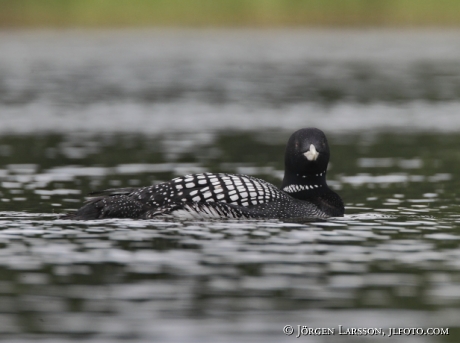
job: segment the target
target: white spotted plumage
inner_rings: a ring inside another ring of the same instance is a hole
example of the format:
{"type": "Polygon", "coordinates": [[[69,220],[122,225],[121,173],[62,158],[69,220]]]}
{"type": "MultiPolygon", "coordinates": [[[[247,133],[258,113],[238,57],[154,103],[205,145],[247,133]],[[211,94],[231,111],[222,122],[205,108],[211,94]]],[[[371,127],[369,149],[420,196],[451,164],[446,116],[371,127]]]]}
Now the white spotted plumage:
{"type": "Polygon", "coordinates": [[[262,180],[250,176],[219,173],[215,174],[211,173],[197,174],[187,175],[174,179],[171,185],[173,194],[175,189],[180,189],[184,191],[184,195],[181,201],[206,203],[207,202],[221,202],[241,206],[248,206],[271,202],[286,197],[284,193],[280,192],[276,187],[262,180]]]}

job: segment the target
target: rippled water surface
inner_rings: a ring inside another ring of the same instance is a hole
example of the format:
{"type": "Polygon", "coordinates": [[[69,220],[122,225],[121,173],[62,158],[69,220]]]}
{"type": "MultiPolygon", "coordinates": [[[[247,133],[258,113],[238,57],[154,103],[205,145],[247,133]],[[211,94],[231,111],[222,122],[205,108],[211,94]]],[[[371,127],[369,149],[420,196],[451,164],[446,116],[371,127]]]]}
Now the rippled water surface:
{"type": "Polygon", "coordinates": [[[459,152],[460,44],[459,35],[451,32],[398,33],[226,32],[217,33],[151,32],[99,33],[1,33],[0,38],[0,279],[0,339],[11,342],[287,342],[296,341],[297,324],[318,328],[384,328],[449,328],[449,335],[351,336],[302,336],[297,341],[320,342],[390,341],[397,342],[457,342],[460,338],[460,269],[459,152]],[[250,174],[279,185],[283,174],[284,143],[296,128],[317,125],[327,133],[333,158],[328,172],[329,185],[342,196],[346,204],[346,217],[314,222],[238,221],[110,220],[78,222],[59,219],[59,215],[79,207],[87,193],[107,188],[144,185],[165,181],[175,176],[204,171],[250,174]],[[296,331],[291,337],[283,334],[284,325],[292,325],[296,331]]]}

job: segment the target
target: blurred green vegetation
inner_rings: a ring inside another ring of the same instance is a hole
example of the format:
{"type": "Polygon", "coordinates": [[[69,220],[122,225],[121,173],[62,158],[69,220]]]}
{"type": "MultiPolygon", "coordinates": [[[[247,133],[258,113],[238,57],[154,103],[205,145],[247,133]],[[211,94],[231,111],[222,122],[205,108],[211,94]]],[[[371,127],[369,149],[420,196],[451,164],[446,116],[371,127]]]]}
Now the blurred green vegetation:
{"type": "Polygon", "coordinates": [[[454,0],[0,0],[0,27],[6,28],[13,27],[128,27],[157,26],[194,26],[198,27],[215,26],[275,27],[286,26],[439,26],[458,26],[460,22],[460,0],[454,0]]]}

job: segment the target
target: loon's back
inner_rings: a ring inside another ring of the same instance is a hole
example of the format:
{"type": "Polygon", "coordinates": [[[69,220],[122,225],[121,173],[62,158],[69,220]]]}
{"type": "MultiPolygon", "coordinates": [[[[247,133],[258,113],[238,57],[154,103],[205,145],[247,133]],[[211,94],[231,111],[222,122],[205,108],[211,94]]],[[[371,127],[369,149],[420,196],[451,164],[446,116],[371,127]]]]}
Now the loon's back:
{"type": "Polygon", "coordinates": [[[170,215],[181,218],[283,218],[298,218],[325,217],[329,216],[313,204],[295,199],[283,191],[264,181],[250,176],[243,175],[203,173],[183,176],[154,186],[132,189],[134,188],[111,189],[101,192],[75,213],[68,215],[64,218],[83,220],[109,218],[132,218],[147,219],[159,216],[170,215]]]}

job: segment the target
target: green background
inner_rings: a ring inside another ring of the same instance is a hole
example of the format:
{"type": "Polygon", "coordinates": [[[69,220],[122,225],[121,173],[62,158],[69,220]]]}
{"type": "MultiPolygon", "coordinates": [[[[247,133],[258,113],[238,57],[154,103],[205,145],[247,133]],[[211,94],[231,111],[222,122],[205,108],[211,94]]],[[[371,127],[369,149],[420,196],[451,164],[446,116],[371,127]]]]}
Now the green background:
{"type": "Polygon", "coordinates": [[[458,26],[460,22],[460,1],[456,0],[216,0],[64,0],[0,0],[0,27],[97,27],[156,26],[239,27],[329,26],[336,27],[391,26],[401,27],[422,26],[458,26]]]}

